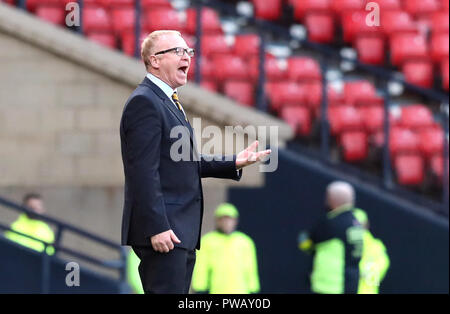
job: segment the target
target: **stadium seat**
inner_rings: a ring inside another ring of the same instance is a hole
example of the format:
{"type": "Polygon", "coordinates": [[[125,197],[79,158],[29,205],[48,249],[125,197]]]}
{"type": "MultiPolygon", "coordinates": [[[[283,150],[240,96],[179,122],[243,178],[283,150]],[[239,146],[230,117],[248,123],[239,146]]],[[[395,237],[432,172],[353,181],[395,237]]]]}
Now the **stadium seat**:
{"type": "Polygon", "coordinates": [[[172,9],[172,6],[170,1],[168,0],[141,0],[141,6],[144,10],[148,10],[161,9],[159,8],[166,9],[172,9]]]}
{"type": "Polygon", "coordinates": [[[344,84],[344,99],[346,104],[353,106],[358,102],[364,100],[373,99],[377,97],[376,92],[375,86],[371,82],[363,80],[356,81],[349,81],[344,84]]]}
{"type": "Polygon", "coordinates": [[[403,11],[392,11],[382,12],[380,19],[381,25],[381,29],[388,37],[394,34],[403,33],[409,33],[416,34],[418,33],[418,29],[414,22],[411,18],[409,14],[403,11]]]}
{"type": "MultiPolygon", "coordinates": [[[[120,37],[121,39],[121,44],[122,50],[126,55],[130,56],[134,56],[135,54],[135,35],[134,31],[130,31],[126,32],[123,32],[120,37]]],[[[140,48],[147,34],[145,32],[141,31],[138,54],[139,53],[140,55],[140,48]]]]}
{"type": "MultiPolygon", "coordinates": [[[[312,110],[315,114],[315,117],[320,117],[322,101],[322,90],[323,86],[321,81],[316,81],[314,82],[310,82],[302,83],[304,90],[308,92],[305,94],[307,103],[312,110]]],[[[338,93],[330,84],[327,88],[327,94],[328,106],[331,107],[342,105],[344,104],[344,99],[342,93],[338,93]]]]}
{"type": "Polygon", "coordinates": [[[334,0],[330,3],[332,8],[337,14],[341,14],[347,11],[363,10],[365,7],[365,0],[334,0]]]}
{"type": "Polygon", "coordinates": [[[1,2],[7,3],[7,4],[11,5],[15,5],[16,4],[16,0],[4,0],[0,1],[1,2]]]}
{"type": "Polygon", "coordinates": [[[442,85],[443,89],[447,91],[449,90],[449,59],[445,59],[447,60],[443,60],[441,64],[441,65],[442,85]]]}
{"type": "Polygon", "coordinates": [[[294,17],[298,22],[302,22],[306,13],[326,13],[330,12],[331,6],[331,0],[292,0],[292,4],[294,11],[294,17]]]}
{"type": "Polygon", "coordinates": [[[247,59],[254,56],[258,56],[260,47],[260,37],[255,34],[241,34],[236,36],[235,37],[234,50],[234,54],[240,57],[247,59]]]}
{"type": "Polygon", "coordinates": [[[212,60],[213,65],[215,73],[215,77],[218,82],[222,82],[226,80],[246,80],[250,77],[248,71],[243,71],[247,66],[243,59],[239,57],[232,55],[215,55],[212,60]]]}
{"type": "Polygon", "coordinates": [[[366,133],[362,131],[352,131],[348,132],[344,132],[341,136],[340,139],[340,145],[342,148],[342,152],[344,160],[348,162],[355,162],[362,161],[366,159],[368,155],[368,138],[366,133]]]}
{"type": "Polygon", "coordinates": [[[207,57],[211,57],[215,55],[228,54],[232,53],[232,47],[229,46],[224,36],[219,34],[214,34],[216,35],[205,35],[202,37],[201,44],[201,49],[202,55],[206,56],[207,57]]]}
{"type": "Polygon", "coordinates": [[[401,115],[399,121],[400,125],[406,128],[419,131],[418,130],[430,127],[435,124],[433,116],[431,110],[427,107],[418,103],[417,105],[412,105],[406,106],[401,109],[401,115]]]}
{"type": "Polygon", "coordinates": [[[431,24],[432,32],[435,33],[448,33],[449,31],[449,12],[447,11],[440,11],[442,12],[437,12],[433,14],[431,20],[431,24]]]}
{"type": "MultiPolygon", "coordinates": [[[[214,74],[214,70],[212,62],[207,58],[203,56],[200,59],[201,73],[202,83],[205,81],[209,81],[213,82],[214,80],[215,75],[214,74]]],[[[191,62],[188,74],[188,79],[192,80],[195,79],[196,65],[196,61],[194,58],[191,62]]]]}
{"type": "Polygon", "coordinates": [[[359,110],[354,107],[347,105],[340,106],[328,107],[328,118],[330,126],[330,130],[331,134],[335,136],[340,134],[345,131],[362,131],[364,130],[362,117],[359,110]]]}
{"type": "Polygon", "coordinates": [[[305,136],[310,135],[312,126],[311,116],[310,111],[307,107],[297,106],[287,106],[282,108],[281,114],[281,118],[287,122],[293,129],[296,135],[305,136]]]}
{"type": "Polygon", "coordinates": [[[405,61],[410,60],[420,60],[427,59],[428,55],[428,48],[426,40],[424,36],[411,34],[402,34],[397,36],[393,36],[391,39],[391,63],[396,66],[401,66],[405,61]]]}
{"type": "MultiPolygon", "coordinates": [[[[278,81],[283,80],[287,78],[286,72],[279,64],[276,58],[266,53],[265,62],[265,69],[266,79],[269,81],[278,81]]],[[[249,61],[249,65],[250,77],[253,82],[257,82],[259,75],[259,65],[260,61],[259,57],[255,56],[256,57],[251,57],[249,61]]]]}
{"type": "Polygon", "coordinates": [[[394,167],[396,174],[398,183],[402,185],[409,186],[417,186],[421,185],[424,179],[424,163],[423,158],[419,155],[398,155],[394,160],[394,167]]]}
{"type": "Polygon", "coordinates": [[[248,82],[238,81],[228,81],[224,83],[223,90],[224,94],[239,103],[248,106],[254,106],[254,85],[248,82]]]}
{"type": "Polygon", "coordinates": [[[434,62],[438,64],[443,60],[449,58],[449,33],[436,33],[438,34],[433,34],[431,41],[431,55],[434,62]]]}
{"type": "Polygon", "coordinates": [[[165,8],[166,9],[153,9],[146,12],[146,18],[148,31],[151,32],[156,30],[163,29],[176,30],[183,33],[185,27],[180,18],[178,13],[174,10],[165,8]]]}
{"type": "Polygon", "coordinates": [[[321,71],[320,67],[318,63],[315,59],[307,57],[290,57],[288,60],[288,65],[287,74],[289,79],[293,81],[308,81],[321,80],[321,71]]]}
{"type": "Polygon", "coordinates": [[[383,36],[373,36],[367,35],[369,36],[358,36],[356,40],[355,47],[358,54],[359,60],[364,63],[374,65],[383,65],[385,58],[385,42],[383,36]]]}
{"type": "Polygon", "coordinates": [[[367,2],[375,2],[380,7],[380,11],[383,13],[387,11],[396,10],[401,10],[402,6],[402,0],[375,0],[367,2]]]}
{"type": "MultiPolygon", "coordinates": [[[[443,180],[444,170],[444,159],[442,155],[434,155],[431,159],[429,163],[430,169],[432,174],[437,180],[439,184],[442,184],[443,180]]],[[[449,161],[447,158],[447,178],[449,174],[449,161]]]]}
{"type": "Polygon", "coordinates": [[[305,25],[308,31],[308,39],[311,41],[321,43],[328,43],[333,42],[334,38],[335,29],[334,24],[334,18],[332,13],[328,13],[307,13],[305,20],[305,25]]]}
{"type": "Polygon", "coordinates": [[[419,132],[419,146],[422,153],[424,157],[430,158],[434,155],[443,153],[444,141],[444,133],[441,127],[437,128],[433,127],[431,128],[425,129],[419,132]]]}
{"type": "Polygon", "coordinates": [[[448,12],[449,10],[449,1],[447,0],[440,0],[441,8],[446,11],[448,12]]]}
{"type": "Polygon", "coordinates": [[[253,4],[254,8],[254,13],[256,18],[273,21],[277,20],[281,17],[282,11],[282,0],[273,0],[269,1],[265,0],[250,0],[253,4]]]}
{"type": "Polygon", "coordinates": [[[402,69],[402,73],[404,74],[406,82],[425,88],[431,88],[433,85],[433,65],[431,61],[425,60],[419,60],[417,61],[408,61],[403,64],[402,69]]]}
{"type": "Polygon", "coordinates": [[[356,39],[358,35],[369,35],[369,34],[382,36],[381,28],[377,27],[372,27],[367,24],[366,20],[368,12],[364,10],[360,10],[358,11],[347,11],[343,13],[342,20],[342,24],[343,38],[345,42],[349,43],[353,43],[356,39]]]}
{"type": "Polygon", "coordinates": [[[369,107],[361,107],[360,110],[361,115],[364,127],[366,131],[370,134],[374,134],[377,132],[382,130],[384,126],[384,108],[380,106],[371,106],[369,107]]]}
{"type": "Polygon", "coordinates": [[[203,80],[200,85],[204,88],[212,92],[219,92],[218,85],[215,81],[211,80],[203,80]]]}
{"type": "Polygon", "coordinates": [[[97,32],[93,32],[86,35],[91,40],[100,44],[107,47],[114,49],[117,47],[116,40],[116,38],[113,33],[97,32]]]}
{"type": "Polygon", "coordinates": [[[103,8],[96,5],[90,5],[86,4],[83,8],[83,31],[87,33],[94,32],[108,32],[112,30],[112,24],[108,12],[103,8]]]}
{"type": "MultiPolygon", "coordinates": [[[[222,30],[220,20],[218,15],[216,11],[212,9],[208,8],[203,8],[201,13],[202,17],[202,30],[203,34],[221,34],[222,30]]],[[[192,8],[186,9],[186,31],[190,34],[195,35],[197,27],[196,22],[196,9],[192,8]]]]}
{"type": "Polygon", "coordinates": [[[104,0],[109,3],[107,4],[111,7],[117,8],[120,7],[130,7],[134,6],[134,0],[104,0]]]}
{"type": "Polygon", "coordinates": [[[404,9],[410,14],[414,16],[416,16],[428,14],[438,11],[440,9],[440,5],[438,1],[439,0],[406,0],[408,1],[403,1],[404,5],[404,9]]]}
{"type": "Polygon", "coordinates": [[[419,140],[417,136],[414,132],[409,129],[400,127],[393,127],[390,131],[390,150],[391,156],[395,156],[399,154],[412,153],[419,153],[419,140]]]}
{"type": "Polygon", "coordinates": [[[307,102],[305,98],[307,94],[300,84],[296,82],[288,81],[282,81],[280,82],[267,83],[266,88],[267,93],[270,101],[270,107],[273,112],[279,113],[282,108],[286,106],[307,106],[307,102]]]}
{"type": "Polygon", "coordinates": [[[39,4],[36,8],[36,16],[50,23],[57,25],[63,25],[65,20],[66,15],[63,7],[59,5],[55,6],[53,5],[39,4]]]}
{"type": "MultiPolygon", "coordinates": [[[[129,31],[133,31],[135,27],[135,11],[133,7],[114,7],[110,10],[112,21],[112,26],[115,33],[119,36],[122,32],[129,31]]],[[[141,18],[142,23],[141,26],[144,22],[144,17],[141,18]]]]}

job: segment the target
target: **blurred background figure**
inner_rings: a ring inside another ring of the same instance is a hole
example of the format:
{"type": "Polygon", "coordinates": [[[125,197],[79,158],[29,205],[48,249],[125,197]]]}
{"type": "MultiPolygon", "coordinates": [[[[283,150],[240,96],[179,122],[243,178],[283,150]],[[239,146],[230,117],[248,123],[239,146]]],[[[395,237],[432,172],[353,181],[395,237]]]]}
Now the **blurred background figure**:
{"type": "Polygon", "coordinates": [[[366,212],[360,209],[356,209],[352,212],[356,218],[364,228],[363,245],[363,251],[361,261],[359,266],[360,270],[360,277],[358,289],[358,294],[378,294],[380,285],[385,276],[390,265],[389,257],[386,251],[386,247],[380,239],[375,239],[369,229],[369,220],[366,212]]]}
{"type": "Polygon", "coordinates": [[[132,291],[136,294],[144,294],[144,292],[140,278],[139,273],[138,266],[139,268],[140,261],[139,257],[136,255],[132,249],[130,249],[127,258],[127,279],[128,283],[132,289],[132,291]]]}
{"type": "Polygon", "coordinates": [[[318,223],[312,230],[300,233],[298,245],[300,249],[314,254],[313,267],[310,279],[311,283],[311,290],[313,293],[330,294],[355,294],[358,292],[359,274],[359,264],[361,260],[363,248],[363,228],[353,214],[355,195],[354,189],[350,184],[340,181],[332,182],[327,188],[326,195],[326,205],[328,213],[325,218],[318,223]]]}
{"type": "MultiPolygon", "coordinates": [[[[11,231],[5,232],[5,237],[12,241],[16,242],[31,249],[41,252],[45,250],[45,245],[41,242],[43,241],[49,244],[54,243],[54,234],[52,230],[45,222],[40,219],[40,215],[45,214],[45,207],[43,201],[42,196],[36,193],[29,193],[24,196],[22,205],[32,211],[28,213],[22,213],[11,225],[11,231]],[[29,236],[33,238],[26,237],[12,231],[16,231],[29,236]]],[[[52,255],[54,254],[54,249],[52,246],[48,246],[46,250],[47,254],[52,255]]]]}
{"type": "Polygon", "coordinates": [[[198,253],[192,281],[192,289],[197,293],[224,294],[245,294],[258,293],[260,289],[256,251],[253,240],[248,236],[243,233],[236,230],[239,215],[238,211],[234,205],[227,203],[223,203],[215,210],[216,224],[216,230],[204,235],[201,241],[201,247],[198,253]]]}

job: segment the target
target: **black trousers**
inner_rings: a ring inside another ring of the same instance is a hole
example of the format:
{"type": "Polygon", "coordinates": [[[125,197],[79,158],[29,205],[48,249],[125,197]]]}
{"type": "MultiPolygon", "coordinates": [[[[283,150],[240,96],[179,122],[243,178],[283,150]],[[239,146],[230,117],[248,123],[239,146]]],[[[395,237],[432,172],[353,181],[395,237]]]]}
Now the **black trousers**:
{"type": "Polygon", "coordinates": [[[188,294],[191,282],[192,275],[196,257],[195,250],[191,251],[181,248],[176,247],[168,253],[161,253],[154,251],[152,247],[140,247],[132,246],[133,250],[140,259],[139,270],[140,277],[145,294],[188,294]]]}

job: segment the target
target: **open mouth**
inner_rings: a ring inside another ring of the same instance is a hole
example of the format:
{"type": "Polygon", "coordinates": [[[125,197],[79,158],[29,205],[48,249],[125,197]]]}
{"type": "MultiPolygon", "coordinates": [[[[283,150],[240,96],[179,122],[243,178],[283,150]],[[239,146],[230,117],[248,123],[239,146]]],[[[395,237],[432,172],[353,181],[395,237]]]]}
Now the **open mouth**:
{"type": "Polygon", "coordinates": [[[186,75],[188,71],[188,68],[190,67],[186,66],[181,66],[183,67],[179,67],[178,70],[179,71],[186,75]]]}

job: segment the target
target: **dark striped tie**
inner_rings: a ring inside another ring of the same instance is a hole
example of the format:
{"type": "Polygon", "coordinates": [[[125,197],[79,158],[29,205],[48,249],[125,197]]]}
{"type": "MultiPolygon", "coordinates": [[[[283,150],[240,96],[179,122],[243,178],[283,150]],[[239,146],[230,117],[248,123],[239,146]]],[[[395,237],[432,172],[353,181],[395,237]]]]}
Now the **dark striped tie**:
{"type": "Polygon", "coordinates": [[[182,108],[182,106],[180,102],[178,97],[177,92],[174,92],[173,96],[172,94],[172,98],[174,102],[185,118],[186,121],[188,121],[187,117],[184,112],[182,108]]]}

